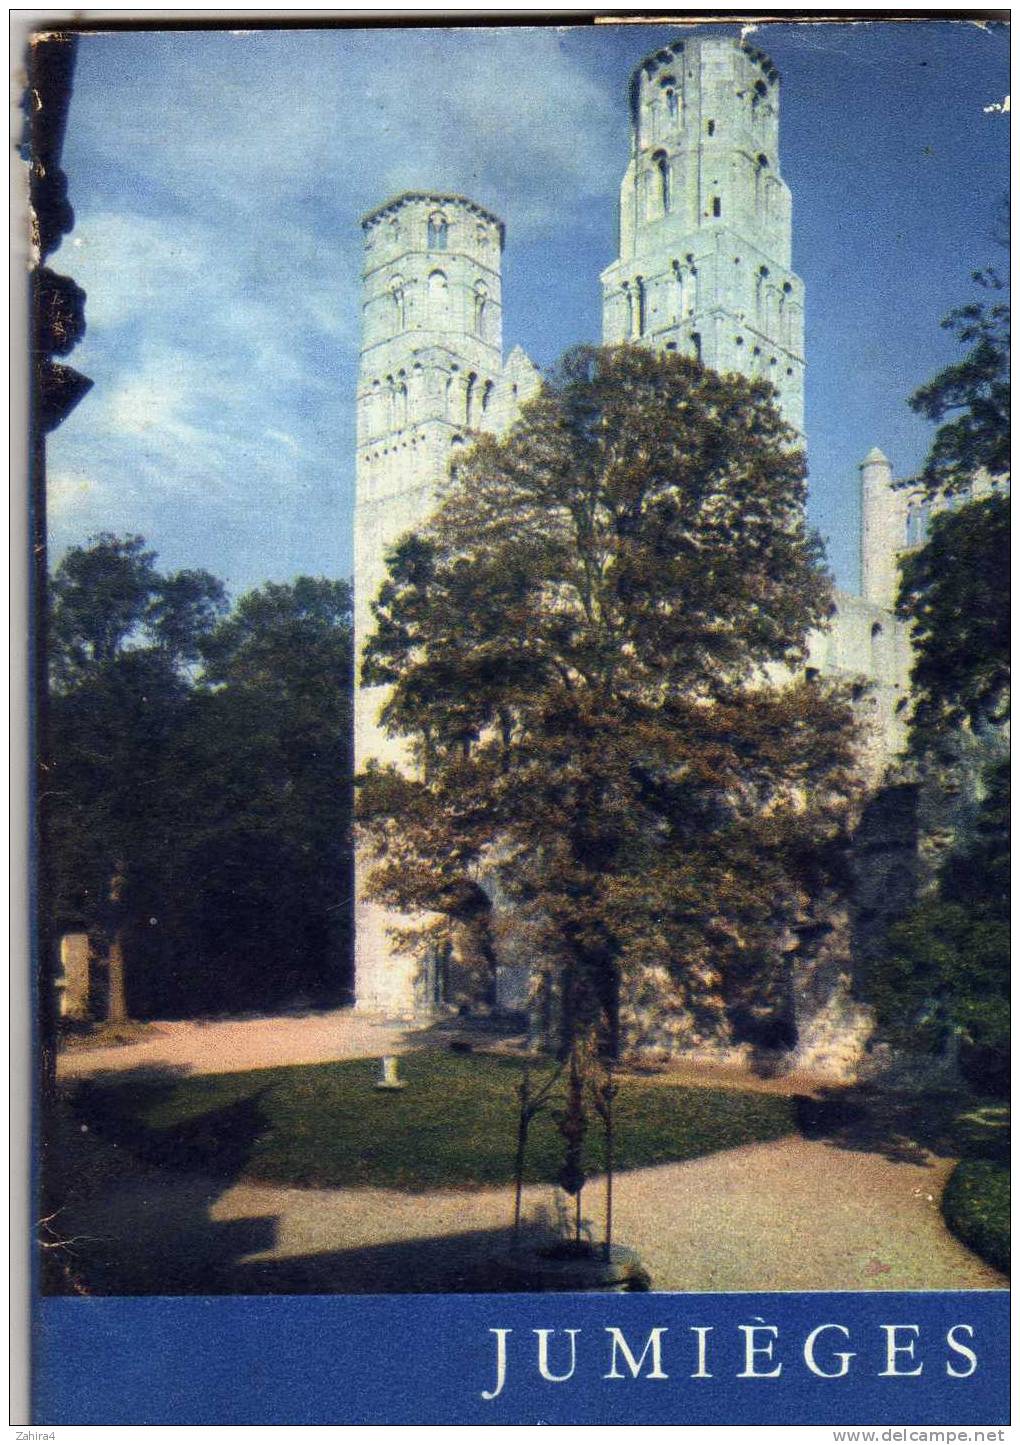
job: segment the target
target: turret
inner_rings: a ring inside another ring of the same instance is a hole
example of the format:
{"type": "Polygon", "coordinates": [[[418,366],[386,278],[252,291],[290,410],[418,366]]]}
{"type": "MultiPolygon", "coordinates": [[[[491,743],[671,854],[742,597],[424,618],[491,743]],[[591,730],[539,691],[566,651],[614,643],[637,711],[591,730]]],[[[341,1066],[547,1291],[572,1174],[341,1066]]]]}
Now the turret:
{"type": "Polygon", "coordinates": [[[422,421],[445,421],[456,427],[477,426],[501,370],[501,259],[504,229],[498,218],[466,198],[432,193],[405,193],[368,214],[362,221],[365,252],[363,275],[363,333],[359,390],[359,446],[422,421]]]}
{"type": "Polygon", "coordinates": [[[861,593],[866,600],[890,610],[894,608],[898,586],[898,559],[906,544],[907,495],[902,491],[894,488],[891,464],[879,448],[873,447],[859,465],[861,476],[861,593]]]}
{"type": "MultiPolygon", "coordinates": [[[[386,554],[401,535],[420,526],[433,510],[437,489],[448,473],[451,453],[474,430],[493,430],[502,411],[501,266],[503,226],[499,219],[466,197],[416,192],[397,196],[364,217],[363,336],[357,398],[357,458],[354,540],[354,633],[356,668],[373,627],[371,605],[386,575],[386,554]]],[[[425,965],[395,946],[390,931],[411,924],[365,896],[369,861],[359,849],[355,862],[355,983],[358,1008],[393,1013],[428,1011],[438,989],[434,961],[425,965]]],[[[373,759],[407,765],[404,749],[382,731],[378,721],[388,690],[355,686],[354,753],[357,773],[373,759]]]]}
{"type": "Polygon", "coordinates": [[[791,269],[791,195],[780,173],[778,151],[779,75],[765,54],[732,39],[713,36],[679,40],[647,57],[633,74],[630,87],[631,153],[620,191],[620,256],[603,274],[604,307],[603,338],[608,344],[629,340],[697,356],[714,369],[767,379],[777,388],[786,420],[803,431],[804,344],[803,285],[791,269]]]}

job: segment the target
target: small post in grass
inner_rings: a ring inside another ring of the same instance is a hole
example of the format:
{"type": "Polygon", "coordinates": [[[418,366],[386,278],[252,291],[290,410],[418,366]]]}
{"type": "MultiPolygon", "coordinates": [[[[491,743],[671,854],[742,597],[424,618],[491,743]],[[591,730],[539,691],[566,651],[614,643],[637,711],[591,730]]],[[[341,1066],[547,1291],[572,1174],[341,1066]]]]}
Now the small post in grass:
{"type": "Polygon", "coordinates": [[[398,1074],[398,1061],[397,1056],[385,1056],[380,1060],[381,1068],[380,1076],[375,1085],[376,1089],[383,1090],[401,1090],[406,1087],[406,1083],[400,1080],[398,1074]]]}

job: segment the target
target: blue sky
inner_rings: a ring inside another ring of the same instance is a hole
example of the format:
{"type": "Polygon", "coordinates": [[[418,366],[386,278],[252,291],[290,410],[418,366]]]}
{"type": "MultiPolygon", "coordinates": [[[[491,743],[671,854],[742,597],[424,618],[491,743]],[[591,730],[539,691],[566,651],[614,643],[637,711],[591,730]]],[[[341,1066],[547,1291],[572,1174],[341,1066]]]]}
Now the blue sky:
{"type": "MultiPolygon", "coordinates": [[[[675,27],[629,25],[613,27],[120,33],[82,36],[64,159],[78,223],[50,262],[86,287],[88,336],[70,359],[96,386],[49,443],[51,541],[54,557],[97,530],[142,532],[168,568],[202,565],[221,577],[235,596],[267,579],[349,574],[362,213],[401,189],[430,188],[467,193],[505,218],[504,338],[547,366],[569,343],[600,338],[599,272],[614,257],[617,193],[628,151],[627,76],[645,54],[678,34],[675,27]]],[[[973,293],[970,272],[1007,259],[992,239],[996,205],[1008,186],[1008,117],[997,110],[1008,91],[1008,36],[971,22],[763,25],[754,37],[782,72],[781,166],[794,198],[794,263],[807,288],[807,422],[813,523],[824,533],[838,584],[857,588],[857,461],[877,443],[905,475],[923,458],[931,428],[907,410],[906,395],[957,353],[938,319],[973,293]]]]}

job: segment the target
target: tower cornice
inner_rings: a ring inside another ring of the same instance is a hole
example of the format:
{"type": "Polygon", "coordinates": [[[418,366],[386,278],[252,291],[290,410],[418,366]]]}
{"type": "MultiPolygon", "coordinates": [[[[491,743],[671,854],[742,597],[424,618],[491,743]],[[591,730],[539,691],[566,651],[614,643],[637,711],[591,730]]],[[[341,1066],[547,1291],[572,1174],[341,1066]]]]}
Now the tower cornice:
{"type": "Polygon", "coordinates": [[[363,229],[406,204],[413,202],[423,202],[433,205],[456,205],[496,226],[502,248],[505,237],[505,223],[491,211],[465,196],[452,193],[417,191],[407,191],[390,198],[379,206],[363,215],[360,222],[363,229]]]}
{"type": "Polygon", "coordinates": [[[677,63],[688,49],[699,49],[706,44],[729,44],[760,67],[769,81],[774,84],[780,80],[780,73],[769,56],[765,52],[734,37],[708,34],[695,34],[688,37],[679,37],[674,41],[648,54],[632,71],[628,89],[631,114],[636,119],[640,102],[640,85],[643,74],[652,77],[660,70],[677,63]]]}

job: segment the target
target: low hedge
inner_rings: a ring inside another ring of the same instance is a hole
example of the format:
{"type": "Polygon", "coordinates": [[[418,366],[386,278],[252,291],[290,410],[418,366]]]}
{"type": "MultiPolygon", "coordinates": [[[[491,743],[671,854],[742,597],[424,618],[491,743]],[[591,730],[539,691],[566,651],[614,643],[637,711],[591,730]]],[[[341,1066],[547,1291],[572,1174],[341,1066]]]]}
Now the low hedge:
{"type": "Polygon", "coordinates": [[[1005,1273],[1010,1271],[1010,1171],[1004,1165],[988,1160],[965,1160],[958,1164],[948,1181],[942,1198],[942,1212],[948,1226],[952,1232],[983,1259],[1005,1273]]]}

